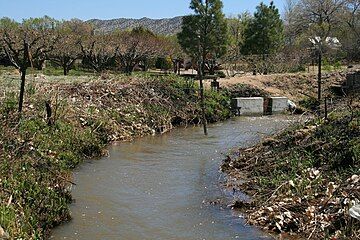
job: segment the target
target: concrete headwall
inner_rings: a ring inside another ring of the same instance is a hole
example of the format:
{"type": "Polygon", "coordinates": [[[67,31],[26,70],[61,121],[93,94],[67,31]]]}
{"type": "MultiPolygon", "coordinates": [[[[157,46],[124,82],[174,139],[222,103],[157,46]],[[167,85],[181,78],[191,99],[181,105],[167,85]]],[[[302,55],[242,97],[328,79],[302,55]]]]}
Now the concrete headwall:
{"type": "Polygon", "coordinates": [[[349,89],[347,90],[353,90],[360,89],[360,71],[346,75],[346,83],[345,87],[349,89]]]}
{"type": "Polygon", "coordinates": [[[250,97],[246,98],[242,97],[232,99],[232,108],[240,115],[261,115],[265,114],[266,115],[277,114],[285,112],[288,108],[288,97],[272,97],[264,99],[263,97],[250,97]]]}
{"type": "Polygon", "coordinates": [[[264,112],[264,98],[260,97],[251,97],[249,98],[234,98],[233,101],[233,107],[239,110],[241,116],[242,115],[262,115],[264,112]]]}
{"type": "Polygon", "coordinates": [[[280,113],[285,112],[288,108],[288,98],[284,97],[271,97],[272,107],[272,113],[280,113]]]}

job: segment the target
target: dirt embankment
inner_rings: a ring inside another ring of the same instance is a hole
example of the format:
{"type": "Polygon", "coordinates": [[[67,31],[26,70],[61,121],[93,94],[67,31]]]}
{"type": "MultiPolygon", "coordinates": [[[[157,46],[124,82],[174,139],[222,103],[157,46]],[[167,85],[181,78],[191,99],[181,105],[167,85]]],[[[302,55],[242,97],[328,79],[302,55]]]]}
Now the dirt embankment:
{"type": "MultiPolygon", "coordinates": [[[[274,96],[285,96],[294,101],[297,102],[308,96],[317,97],[317,75],[313,73],[295,73],[293,74],[281,74],[259,75],[255,76],[249,75],[240,75],[227,79],[223,79],[219,80],[221,88],[222,87],[228,88],[237,84],[245,84],[257,88],[274,96]]],[[[336,84],[343,81],[346,76],[346,72],[335,72],[324,74],[322,82],[323,84],[324,94],[327,94],[331,85],[336,84]]]]}
{"type": "Polygon", "coordinates": [[[302,126],[293,127],[278,135],[264,140],[261,144],[251,148],[239,150],[225,160],[222,169],[228,176],[227,186],[235,192],[244,192],[253,198],[251,202],[245,202],[235,198],[234,207],[244,212],[249,224],[258,225],[271,232],[278,234],[274,236],[283,239],[360,239],[360,222],[349,215],[349,210],[360,198],[360,107],[359,94],[353,98],[343,100],[343,105],[338,106],[338,110],[330,114],[329,120],[317,119],[311,121],[302,126]]]}

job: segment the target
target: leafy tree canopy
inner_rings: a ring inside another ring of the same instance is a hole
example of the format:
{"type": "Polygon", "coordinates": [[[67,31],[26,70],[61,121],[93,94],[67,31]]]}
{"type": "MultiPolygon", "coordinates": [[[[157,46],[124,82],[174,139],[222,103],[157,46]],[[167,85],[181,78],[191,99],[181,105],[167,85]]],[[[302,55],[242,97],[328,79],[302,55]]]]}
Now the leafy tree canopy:
{"type": "Polygon", "coordinates": [[[242,51],[245,54],[271,54],[279,50],[283,46],[284,42],[284,30],[283,21],[281,20],[279,11],[276,7],[272,1],[269,6],[262,3],[258,6],[253,18],[251,19],[249,24],[245,31],[245,42],[242,51]]]}

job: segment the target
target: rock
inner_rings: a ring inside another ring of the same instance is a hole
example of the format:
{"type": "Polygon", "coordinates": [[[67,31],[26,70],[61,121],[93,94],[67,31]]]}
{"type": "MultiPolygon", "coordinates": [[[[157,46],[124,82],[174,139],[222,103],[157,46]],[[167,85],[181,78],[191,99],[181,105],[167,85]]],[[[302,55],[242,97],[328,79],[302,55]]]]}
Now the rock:
{"type": "Polygon", "coordinates": [[[8,233],[6,232],[5,231],[0,225],[0,240],[3,240],[11,238],[10,237],[8,233]]]}
{"type": "Polygon", "coordinates": [[[264,141],[263,139],[262,145],[265,146],[271,146],[275,144],[277,144],[280,142],[276,139],[271,137],[266,138],[264,141]]]}
{"type": "Polygon", "coordinates": [[[289,100],[287,102],[288,109],[292,112],[296,110],[297,106],[293,101],[289,100]]]}
{"type": "Polygon", "coordinates": [[[356,204],[351,208],[350,207],[349,212],[350,216],[358,220],[360,220],[360,204],[356,204]]]}

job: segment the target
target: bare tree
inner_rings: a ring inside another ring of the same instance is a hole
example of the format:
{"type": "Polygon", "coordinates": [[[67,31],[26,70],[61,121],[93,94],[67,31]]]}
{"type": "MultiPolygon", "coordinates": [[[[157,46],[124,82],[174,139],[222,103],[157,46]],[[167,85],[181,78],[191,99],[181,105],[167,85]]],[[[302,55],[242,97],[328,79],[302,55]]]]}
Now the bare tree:
{"type": "Polygon", "coordinates": [[[77,19],[72,20],[63,22],[57,27],[56,32],[58,39],[57,43],[55,44],[54,49],[51,54],[49,58],[53,62],[57,65],[63,68],[64,75],[67,75],[70,70],[73,66],[75,61],[81,57],[81,49],[79,43],[81,36],[84,36],[90,32],[91,26],[77,19]]]}
{"type": "Polygon", "coordinates": [[[94,30],[90,35],[83,36],[79,43],[81,48],[82,53],[83,63],[89,64],[96,72],[101,72],[111,65],[115,61],[115,57],[117,52],[117,47],[114,40],[114,36],[111,34],[94,34],[94,30]]]}
{"type": "Polygon", "coordinates": [[[46,25],[39,25],[38,19],[33,19],[25,20],[21,23],[18,23],[8,18],[4,18],[0,20],[0,44],[8,59],[15,68],[19,70],[21,77],[21,79],[18,111],[21,113],[23,108],[23,104],[25,88],[26,75],[27,67],[34,67],[34,60],[42,60],[45,54],[51,51],[53,47],[52,46],[55,41],[54,39],[53,28],[46,25]]]}
{"type": "Polygon", "coordinates": [[[343,49],[347,54],[347,58],[350,60],[360,60],[360,0],[347,0],[342,16],[343,24],[340,30],[340,37],[342,44],[343,49]]]}
{"type": "Polygon", "coordinates": [[[293,7],[297,9],[293,14],[294,19],[294,23],[296,30],[306,34],[313,42],[317,52],[318,58],[318,100],[321,101],[322,83],[322,57],[326,42],[331,34],[335,32],[335,29],[341,21],[341,14],[347,0],[299,0],[295,7],[293,7]]]}
{"type": "Polygon", "coordinates": [[[340,14],[344,6],[345,6],[346,0],[299,0],[295,7],[296,7],[296,24],[301,27],[303,31],[308,31],[310,34],[318,36],[325,40],[325,38],[329,36],[334,28],[341,20],[340,14]]]}
{"type": "Polygon", "coordinates": [[[126,74],[131,74],[134,70],[135,66],[145,59],[158,56],[161,52],[163,50],[163,46],[160,42],[160,38],[148,30],[141,28],[136,28],[131,31],[117,33],[117,59],[120,64],[124,70],[126,74]]]}

